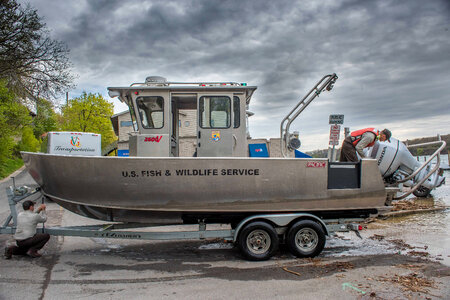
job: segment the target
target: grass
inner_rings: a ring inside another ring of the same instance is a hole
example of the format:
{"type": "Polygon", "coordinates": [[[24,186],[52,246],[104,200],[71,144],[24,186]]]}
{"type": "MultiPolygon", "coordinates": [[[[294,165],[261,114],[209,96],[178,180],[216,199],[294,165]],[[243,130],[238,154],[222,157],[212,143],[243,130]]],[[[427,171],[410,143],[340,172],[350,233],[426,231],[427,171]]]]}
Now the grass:
{"type": "Polygon", "coordinates": [[[23,162],[22,159],[19,158],[9,159],[10,158],[6,159],[0,163],[0,179],[2,179],[8,176],[18,169],[23,166],[23,162]]]}

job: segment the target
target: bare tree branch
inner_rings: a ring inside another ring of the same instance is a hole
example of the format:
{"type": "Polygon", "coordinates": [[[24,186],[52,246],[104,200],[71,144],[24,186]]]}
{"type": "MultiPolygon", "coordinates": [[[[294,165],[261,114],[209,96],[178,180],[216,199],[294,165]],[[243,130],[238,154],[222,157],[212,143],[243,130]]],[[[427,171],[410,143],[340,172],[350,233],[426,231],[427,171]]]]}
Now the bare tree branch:
{"type": "Polygon", "coordinates": [[[73,77],[70,72],[71,64],[68,59],[69,51],[66,45],[61,42],[51,39],[45,25],[35,9],[28,5],[23,7],[14,0],[0,0],[0,79],[6,79],[9,89],[20,96],[33,98],[37,101],[40,97],[54,100],[58,95],[67,91],[73,87],[73,77]]]}

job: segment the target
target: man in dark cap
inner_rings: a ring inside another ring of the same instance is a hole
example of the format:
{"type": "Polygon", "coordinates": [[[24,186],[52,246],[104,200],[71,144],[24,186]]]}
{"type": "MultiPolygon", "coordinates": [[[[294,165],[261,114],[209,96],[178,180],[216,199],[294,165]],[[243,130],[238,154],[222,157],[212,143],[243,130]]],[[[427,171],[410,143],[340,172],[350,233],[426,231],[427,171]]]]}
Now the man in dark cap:
{"type": "Polygon", "coordinates": [[[347,137],[345,138],[341,148],[340,162],[358,162],[358,157],[356,153],[358,153],[361,158],[365,158],[364,154],[363,149],[367,147],[372,147],[377,139],[381,141],[390,141],[391,133],[388,129],[384,129],[384,130],[380,132],[374,128],[367,128],[355,131],[354,131],[347,137]]]}
{"type": "Polygon", "coordinates": [[[5,258],[10,259],[14,253],[14,255],[24,255],[26,254],[34,258],[42,256],[38,252],[47,242],[50,238],[49,234],[40,233],[36,233],[36,228],[38,223],[44,223],[47,219],[45,211],[46,207],[45,204],[41,204],[37,209],[35,213],[34,209],[35,203],[32,201],[28,200],[23,202],[22,206],[24,211],[19,213],[17,217],[17,226],[14,238],[16,241],[17,246],[10,246],[5,248],[5,258]]]}
{"type": "Polygon", "coordinates": [[[386,139],[389,143],[390,142],[391,132],[390,130],[386,129],[385,129],[380,132],[379,140],[382,141],[386,141],[386,139]]]}

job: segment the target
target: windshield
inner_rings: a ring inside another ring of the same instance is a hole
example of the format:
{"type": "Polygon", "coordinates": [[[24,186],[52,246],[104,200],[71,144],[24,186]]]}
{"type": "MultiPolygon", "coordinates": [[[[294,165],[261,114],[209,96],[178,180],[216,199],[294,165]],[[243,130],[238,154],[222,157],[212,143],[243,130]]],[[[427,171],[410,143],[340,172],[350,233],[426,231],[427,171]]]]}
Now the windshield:
{"type": "Polygon", "coordinates": [[[200,123],[202,128],[229,128],[231,119],[231,102],[229,97],[223,96],[201,96],[199,105],[200,113],[200,123]]]}
{"type": "Polygon", "coordinates": [[[164,101],[163,97],[159,96],[141,96],[136,99],[139,114],[143,128],[148,129],[155,129],[162,128],[164,124],[164,101]]]}

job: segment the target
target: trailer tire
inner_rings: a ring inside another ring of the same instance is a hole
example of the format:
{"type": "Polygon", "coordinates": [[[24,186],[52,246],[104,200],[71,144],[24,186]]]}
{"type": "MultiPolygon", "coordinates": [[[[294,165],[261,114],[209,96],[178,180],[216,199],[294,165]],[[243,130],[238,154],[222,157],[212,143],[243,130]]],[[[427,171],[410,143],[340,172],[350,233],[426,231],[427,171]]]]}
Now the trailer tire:
{"type": "Polygon", "coordinates": [[[314,257],[320,254],[325,246],[326,238],[325,233],[321,225],[311,220],[302,220],[297,222],[289,229],[286,240],[288,248],[291,253],[297,257],[314,257]]]}
{"type": "Polygon", "coordinates": [[[413,193],[415,196],[420,198],[423,197],[423,198],[428,197],[431,191],[431,190],[423,186],[420,186],[420,187],[413,192],[413,193]]]}
{"type": "Polygon", "coordinates": [[[271,225],[265,222],[260,221],[256,221],[248,224],[244,226],[239,234],[238,245],[243,255],[248,259],[254,261],[260,261],[269,259],[273,254],[277,251],[279,243],[279,239],[275,228],[271,225]]]}

